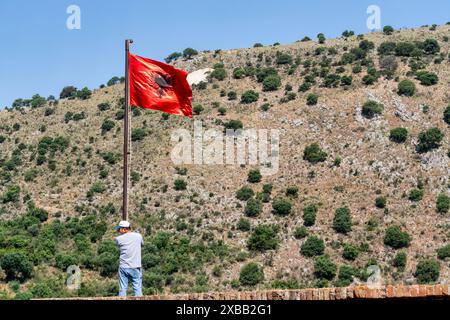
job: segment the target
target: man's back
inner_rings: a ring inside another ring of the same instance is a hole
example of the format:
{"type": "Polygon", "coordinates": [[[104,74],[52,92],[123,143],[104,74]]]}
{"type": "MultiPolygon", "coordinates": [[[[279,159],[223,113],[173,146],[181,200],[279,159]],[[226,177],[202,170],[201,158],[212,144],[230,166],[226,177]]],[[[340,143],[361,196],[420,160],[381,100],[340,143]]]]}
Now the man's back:
{"type": "Polygon", "coordinates": [[[143,240],[142,236],[138,233],[134,232],[127,232],[115,238],[115,239],[120,251],[120,267],[125,268],[141,268],[141,247],[143,244],[143,240]]]}

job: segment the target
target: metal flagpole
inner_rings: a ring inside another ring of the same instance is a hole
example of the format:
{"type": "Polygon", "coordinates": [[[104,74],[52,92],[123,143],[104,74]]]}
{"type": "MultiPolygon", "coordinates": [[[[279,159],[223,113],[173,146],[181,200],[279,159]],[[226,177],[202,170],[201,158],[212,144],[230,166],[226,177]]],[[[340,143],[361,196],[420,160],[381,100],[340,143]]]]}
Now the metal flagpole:
{"type": "Polygon", "coordinates": [[[129,57],[130,45],[134,41],[128,38],[125,42],[125,99],[124,122],[124,133],[123,156],[124,156],[123,163],[123,197],[122,216],[122,220],[128,220],[128,196],[129,174],[130,148],[129,150],[129,132],[130,128],[129,121],[129,99],[129,57]]]}

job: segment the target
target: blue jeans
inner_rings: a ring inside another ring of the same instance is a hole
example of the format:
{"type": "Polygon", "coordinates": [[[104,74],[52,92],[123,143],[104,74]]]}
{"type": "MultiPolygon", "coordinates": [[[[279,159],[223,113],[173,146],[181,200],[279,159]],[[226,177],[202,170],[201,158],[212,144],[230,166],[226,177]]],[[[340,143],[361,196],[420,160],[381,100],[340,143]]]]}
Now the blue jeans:
{"type": "Polygon", "coordinates": [[[125,268],[119,267],[119,296],[126,296],[128,287],[128,281],[130,281],[134,292],[134,296],[142,296],[142,268],[125,268]]]}

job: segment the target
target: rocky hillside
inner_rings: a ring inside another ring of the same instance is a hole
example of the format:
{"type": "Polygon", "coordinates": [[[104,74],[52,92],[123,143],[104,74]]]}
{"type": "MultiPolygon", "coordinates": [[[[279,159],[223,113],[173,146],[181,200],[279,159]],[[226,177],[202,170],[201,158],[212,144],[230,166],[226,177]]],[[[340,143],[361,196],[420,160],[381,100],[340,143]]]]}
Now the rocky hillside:
{"type": "MultiPolygon", "coordinates": [[[[279,130],[279,169],[274,175],[259,175],[260,166],[248,165],[197,164],[175,165],[171,159],[173,130],[182,128],[193,132],[193,120],[135,108],[132,115],[131,222],[146,238],[143,259],[145,293],[221,291],[250,288],[284,288],[344,286],[369,280],[388,284],[449,283],[450,229],[449,211],[450,71],[450,25],[355,36],[350,33],[338,39],[303,40],[289,45],[262,46],[257,43],[254,48],[207,52],[185,52],[185,57],[170,59],[175,66],[190,71],[213,67],[207,81],[193,85],[195,120],[201,120],[205,130],[231,128],[279,130]],[[368,266],[379,266],[381,275],[369,277],[368,266]]],[[[60,99],[17,100],[11,109],[0,111],[0,295],[7,297],[91,296],[116,294],[117,252],[111,240],[114,236],[113,225],[120,217],[122,178],[122,147],[123,85],[113,78],[109,85],[92,91],[65,88],[60,99]],[[81,290],[69,292],[64,284],[66,268],[72,264],[81,267],[81,290]]]]}

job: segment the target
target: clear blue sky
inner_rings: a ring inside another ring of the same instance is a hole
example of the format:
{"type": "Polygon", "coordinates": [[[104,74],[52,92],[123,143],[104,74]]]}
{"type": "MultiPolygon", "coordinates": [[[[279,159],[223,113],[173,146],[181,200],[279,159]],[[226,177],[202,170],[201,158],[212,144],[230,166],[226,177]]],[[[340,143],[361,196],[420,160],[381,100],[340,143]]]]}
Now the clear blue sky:
{"type": "Polygon", "coordinates": [[[328,37],[338,37],[346,29],[354,30],[357,34],[368,32],[366,25],[366,8],[373,3],[381,8],[381,25],[393,25],[395,28],[420,26],[426,24],[443,24],[450,20],[450,0],[415,1],[411,0],[347,0],[335,1],[313,0],[304,1],[292,0],[265,1],[261,0],[174,0],[170,1],[136,0],[119,1],[105,0],[0,0],[0,108],[10,105],[15,98],[28,98],[37,93],[46,97],[51,94],[57,96],[62,88],[67,85],[97,87],[115,75],[123,75],[123,40],[128,37],[134,39],[133,52],[159,61],[172,52],[191,47],[201,50],[227,49],[252,46],[256,41],[265,44],[293,42],[307,35],[313,38],[321,31],[328,37]],[[73,3],[81,8],[81,30],[70,30],[66,29],[67,7],[73,3]]]}

